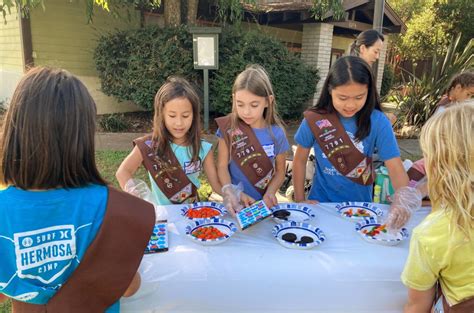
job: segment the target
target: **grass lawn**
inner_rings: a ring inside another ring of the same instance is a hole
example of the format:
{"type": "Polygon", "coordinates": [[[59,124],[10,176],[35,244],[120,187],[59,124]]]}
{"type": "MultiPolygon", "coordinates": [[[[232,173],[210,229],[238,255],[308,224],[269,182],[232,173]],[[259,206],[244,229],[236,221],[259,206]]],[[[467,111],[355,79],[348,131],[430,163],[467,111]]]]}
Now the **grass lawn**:
{"type": "Polygon", "coordinates": [[[9,299],[7,302],[0,304],[0,313],[10,313],[11,311],[11,303],[9,299]]]}
{"type": "MultiPolygon", "coordinates": [[[[118,182],[115,177],[115,173],[124,159],[128,155],[129,151],[96,151],[96,161],[98,169],[104,179],[110,183],[115,187],[120,188],[118,182]]],[[[135,174],[133,178],[141,179],[148,183],[148,176],[143,166],[141,166],[135,174]]]]}

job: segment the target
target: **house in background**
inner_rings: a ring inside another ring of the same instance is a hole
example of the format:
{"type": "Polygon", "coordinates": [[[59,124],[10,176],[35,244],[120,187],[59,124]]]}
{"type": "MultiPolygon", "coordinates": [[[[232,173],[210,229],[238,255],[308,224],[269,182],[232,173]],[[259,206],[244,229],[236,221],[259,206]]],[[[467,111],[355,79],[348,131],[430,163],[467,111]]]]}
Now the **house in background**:
{"type": "MultiPolygon", "coordinates": [[[[332,63],[340,57],[350,53],[350,46],[359,33],[373,28],[374,20],[374,10],[375,2],[380,0],[346,0],[342,2],[345,13],[343,20],[334,20],[331,13],[324,17],[324,22],[318,22],[311,16],[312,0],[291,1],[279,0],[260,0],[257,6],[251,5],[245,5],[247,13],[261,25],[266,25],[265,30],[287,44],[290,50],[301,52],[301,57],[304,62],[319,69],[321,78],[317,86],[317,94],[320,90],[332,63]]],[[[406,33],[406,26],[385,0],[382,30],[385,35],[392,33],[406,33]]],[[[383,50],[380,55],[377,72],[377,87],[380,91],[386,54],[389,43],[388,38],[384,43],[383,50]]]]}
{"type": "MultiPolygon", "coordinates": [[[[101,9],[94,10],[93,24],[87,24],[85,18],[85,9],[82,1],[48,0],[45,9],[35,8],[28,19],[23,18],[14,11],[7,18],[7,24],[0,23],[0,101],[8,101],[18,81],[28,67],[41,65],[61,67],[78,76],[85,84],[91,93],[97,104],[99,114],[141,110],[138,106],[130,102],[120,102],[114,98],[107,96],[100,91],[100,83],[93,60],[93,52],[99,36],[120,29],[140,27],[140,11],[131,9],[123,12],[122,17],[116,18],[101,9]]],[[[350,44],[360,32],[372,28],[375,0],[347,0],[343,2],[346,17],[341,21],[334,21],[330,15],[326,17],[323,23],[315,21],[311,16],[312,0],[289,1],[259,0],[257,6],[244,5],[245,19],[258,23],[243,23],[244,27],[265,32],[286,44],[289,49],[299,54],[306,63],[319,69],[321,79],[318,85],[318,91],[328,72],[331,63],[341,56],[349,53],[350,44]]],[[[386,1],[384,11],[383,28],[384,34],[405,32],[407,28],[386,1]]],[[[209,26],[213,22],[215,9],[210,1],[199,1],[198,24],[209,26]]],[[[144,15],[144,24],[163,24],[163,17],[161,13],[144,15]]],[[[378,66],[377,84],[380,88],[383,72],[383,66],[378,66]]],[[[388,41],[387,39],[378,64],[384,64],[388,41]]]]}
{"type": "Polygon", "coordinates": [[[0,102],[4,101],[8,102],[17,83],[28,67],[35,66],[48,66],[64,68],[79,77],[86,86],[96,102],[99,114],[116,112],[137,111],[142,109],[130,102],[120,102],[113,97],[107,96],[100,91],[100,83],[93,59],[93,55],[99,36],[119,29],[136,28],[140,27],[140,15],[138,10],[123,11],[121,15],[116,18],[101,9],[97,8],[94,11],[93,23],[87,25],[84,2],[79,0],[47,0],[45,4],[45,11],[40,7],[33,9],[30,14],[30,18],[26,19],[15,11],[8,15],[6,24],[0,22],[0,102]]]}

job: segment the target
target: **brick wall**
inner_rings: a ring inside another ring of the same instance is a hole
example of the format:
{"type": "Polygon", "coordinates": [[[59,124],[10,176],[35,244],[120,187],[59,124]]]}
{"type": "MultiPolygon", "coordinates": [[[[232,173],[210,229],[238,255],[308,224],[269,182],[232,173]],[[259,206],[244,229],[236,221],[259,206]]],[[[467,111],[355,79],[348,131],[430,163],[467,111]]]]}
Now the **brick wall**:
{"type": "Polygon", "coordinates": [[[382,82],[384,65],[385,63],[386,55],[387,49],[388,51],[389,40],[386,39],[383,44],[383,47],[378,61],[377,72],[377,80],[376,82],[377,90],[380,92],[382,82]]]}
{"type": "Polygon", "coordinates": [[[324,23],[316,23],[312,24],[304,24],[303,29],[302,52],[301,57],[303,61],[309,65],[319,69],[320,80],[317,85],[314,101],[318,99],[322,86],[329,70],[333,33],[333,25],[324,23]]]}

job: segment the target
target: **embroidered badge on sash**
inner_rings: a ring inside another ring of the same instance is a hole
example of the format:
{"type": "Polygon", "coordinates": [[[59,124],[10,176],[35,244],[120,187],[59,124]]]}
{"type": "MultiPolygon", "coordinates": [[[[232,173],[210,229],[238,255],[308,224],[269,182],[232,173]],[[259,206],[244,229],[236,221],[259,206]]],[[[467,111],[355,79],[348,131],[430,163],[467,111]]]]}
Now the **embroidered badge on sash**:
{"type": "Polygon", "coordinates": [[[357,178],[361,176],[367,168],[367,160],[365,157],[362,162],[361,162],[350,172],[345,176],[352,178],[357,178]]]}
{"type": "Polygon", "coordinates": [[[364,184],[366,183],[371,176],[372,172],[372,170],[370,166],[368,166],[367,168],[366,166],[366,170],[363,174],[362,177],[364,184]]]}
{"type": "Polygon", "coordinates": [[[265,189],[269,183],[271,179],[273,174],[273,170],[272,170],[262,179],[255,184],[256,187],[261,189],[265,189]]]}
{"type": "Polygon", "coordinates": [[[174,195],[174,196],[170,198],[170,201],[175,202],[183,203],[186,199],[187,200],[186,202],[190,201],[191,198],[190,197],[192,193],[192,187],[191,183],[185,187],[174,195]]]}
{"type": "Polygon", "coordinates": [[[330,122],[330,121],[326,119],[324,119],[316,121],[316,124],[319,128],[320,129],[331,127],[333,126],[330,122]]]}

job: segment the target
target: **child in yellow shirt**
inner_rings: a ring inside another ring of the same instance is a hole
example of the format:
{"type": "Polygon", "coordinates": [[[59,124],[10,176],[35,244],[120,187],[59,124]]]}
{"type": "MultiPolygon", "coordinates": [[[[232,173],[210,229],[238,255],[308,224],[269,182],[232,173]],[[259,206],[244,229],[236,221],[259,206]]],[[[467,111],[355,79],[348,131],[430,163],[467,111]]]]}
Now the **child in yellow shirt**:
{"type": "Polygon", "coordinates": [[[447,109],[443,112],[434,116],[426,123],[421,132],[420,143],[425,157],[429,196],[432,202],[433,211],[414,230],[411,238],[409,255],[402,276],[402,281],[408,288],[408,302],[405,307],[405,313],[429,313],[435,301],[436,308],[444,308],[442,312],[474,312],[474,193],[473,189],[474,177],[474,144],[472,137],[474,130],[474,106],[470,104],[461,104],[447,109]],[[435,299],[437,281],[441,288],[442,298],[435,299]]]}

